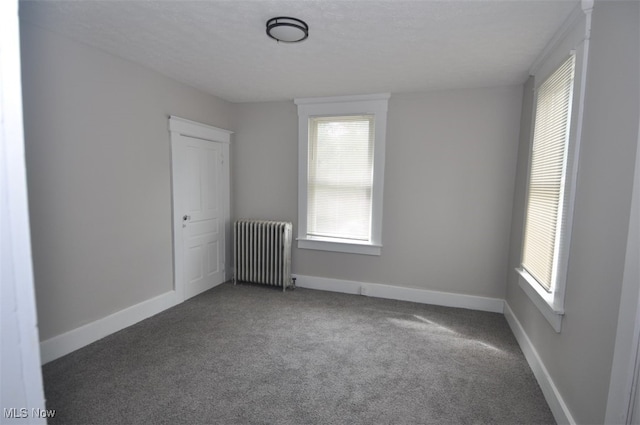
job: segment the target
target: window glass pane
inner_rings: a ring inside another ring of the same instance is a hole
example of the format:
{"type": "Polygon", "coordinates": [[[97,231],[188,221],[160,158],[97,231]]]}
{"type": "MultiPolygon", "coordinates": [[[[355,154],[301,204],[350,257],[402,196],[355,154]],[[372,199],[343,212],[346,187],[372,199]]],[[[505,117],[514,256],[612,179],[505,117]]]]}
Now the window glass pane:
{"type": "Polygon", "coordinates": [[[351,116],[347,117],[318,117],[310,119],[308,195],[308,213],[307,232],[309,236],[340,238],[364,241],[369,241],[371,234],[371,205],[373,166],[373,116],[351,116]]]}
{"type": "Polygon", "coordinates": [[[557,265],[557,252],[563,203],[564,187],[564,176],[566,168],[567,148],[569,133],[575,57],[573,55],[558,68],[538,89],[527,206],[522,266],[548,291],[552,289],[554,270],[557,265]]]}

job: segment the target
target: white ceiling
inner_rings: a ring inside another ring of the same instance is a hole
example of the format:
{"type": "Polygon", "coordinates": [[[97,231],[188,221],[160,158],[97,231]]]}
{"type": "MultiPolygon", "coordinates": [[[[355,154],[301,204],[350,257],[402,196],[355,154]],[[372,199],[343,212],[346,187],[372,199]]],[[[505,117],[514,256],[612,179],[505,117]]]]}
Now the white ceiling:
{"type": "Polygon", "coordinates": [[[307,97],[387,92],[396,93],[520,84],[526,79],[529,67],[576,5],[579,0],[479,0],[419,1],[328,0],[314,1],[246,0],[208,1],[30,1],[20,2],[20,14],[24,20],[141,64],[173,78],[232,102],[268,101],[307,97]],[[297,44],[279,44],[265,35],[265,22],[275,16],[292,16],[306,21],[310,27],[308,40],[297,44]]]}

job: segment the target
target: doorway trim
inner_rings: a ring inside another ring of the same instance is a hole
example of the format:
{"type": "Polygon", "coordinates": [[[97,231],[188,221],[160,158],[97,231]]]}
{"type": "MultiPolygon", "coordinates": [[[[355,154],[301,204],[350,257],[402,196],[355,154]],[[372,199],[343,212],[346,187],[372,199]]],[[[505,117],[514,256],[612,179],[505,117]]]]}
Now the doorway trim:
{"type": "MultiPolygon", "coordinates": [[[[231,243],[230,196],[229,146],[233,132],[175,116],[169,116],[169,125],[171,144],[171,168],[172,222],[173,257],[174,279],[174,289],[179,303],[185,300],[185,291],[183,254],[184,248],[181,237],[182,231],[182,215],[180,207],[180,201],[176,195],[176,188],[181,177],[176,173],[176,163],[181,136],[186,136],[223,144],[222,184],[223,215],[225,234],[225,263],[228,263],[231,256],[231,243]]],[[[231,269],[230,264],[225,264],[225,281],[230,278],[229,274],[231,269]]]]}
{"type": "Polygon", "coordinates": [[[605,423],[627,424],[639,423],[640,407],[636,402],[640,388],[639,380],[640,376],[640,194],[640,126],[639,124],[634,178],[625,263],[614,352],[605,419],[605,423]]]}

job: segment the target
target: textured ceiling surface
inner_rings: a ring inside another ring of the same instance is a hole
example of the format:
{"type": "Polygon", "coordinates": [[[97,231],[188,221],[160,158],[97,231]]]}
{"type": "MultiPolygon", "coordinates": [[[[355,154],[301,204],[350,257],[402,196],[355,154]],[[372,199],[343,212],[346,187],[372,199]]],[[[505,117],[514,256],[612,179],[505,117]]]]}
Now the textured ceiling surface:
{"type": "Polygon", "coordinates": [[[414,1],[334,0],[306,1],[255,0],[199,1],[41,1],[27,0],[20,3],[21,18],[27,22],[69,37],[155,70],[165,75],[232,102],[266,101],[308,97],[387,92],[396,93],[520,84],[526,79],[529,67],[578,3],[578,0],[484,0],[414,1]],[[310,27],[308,40],[297,44],[278,43],[265,35],[265,22],[275,16],[292,16],[306,21],[310,27]]]}

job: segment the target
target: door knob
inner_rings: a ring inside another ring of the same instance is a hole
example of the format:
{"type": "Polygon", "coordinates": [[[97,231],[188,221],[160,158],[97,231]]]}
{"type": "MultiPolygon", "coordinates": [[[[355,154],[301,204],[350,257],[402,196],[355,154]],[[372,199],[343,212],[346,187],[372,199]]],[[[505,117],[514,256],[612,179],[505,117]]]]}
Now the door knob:
{"type": "Polygon", "coordinates": [[[189,221],[191,219],[190,215],[184,215],[183,217],[183,221],[189,221]]]}

